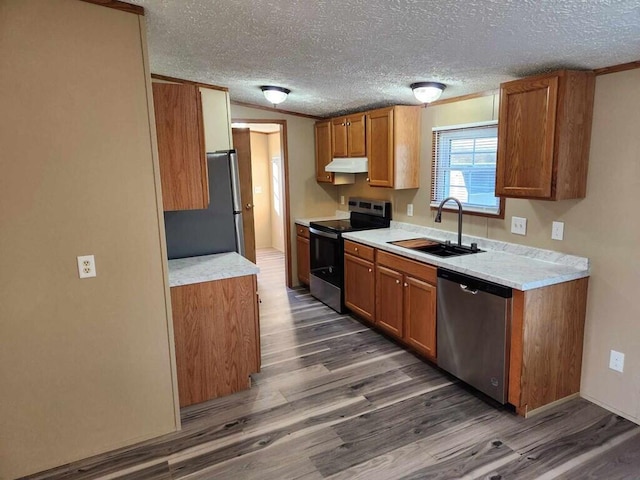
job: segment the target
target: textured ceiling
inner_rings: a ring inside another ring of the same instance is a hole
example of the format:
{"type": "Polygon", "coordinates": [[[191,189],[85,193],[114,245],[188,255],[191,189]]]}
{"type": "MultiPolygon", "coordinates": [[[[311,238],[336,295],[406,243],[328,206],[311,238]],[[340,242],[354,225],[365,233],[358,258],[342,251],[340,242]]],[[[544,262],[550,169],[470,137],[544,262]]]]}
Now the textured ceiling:
{"type": "Polygon", "coordinates": [[[320,116],[329,116],[362,108],[392,104],[417,104],[409,87],[412,82],[434,80],[448,85],[442,99],[496,88],[504,81],[557,68],[593,69],[640,59],[640,0],[222,0],[134,0],[130,2],[146,7],[151,68],[153,72],[228,87],[232,100],[270,107],[259,89],[260,85],[277,85],[292,89],[289,97],[280,107],[285,110],[320,116]]]}

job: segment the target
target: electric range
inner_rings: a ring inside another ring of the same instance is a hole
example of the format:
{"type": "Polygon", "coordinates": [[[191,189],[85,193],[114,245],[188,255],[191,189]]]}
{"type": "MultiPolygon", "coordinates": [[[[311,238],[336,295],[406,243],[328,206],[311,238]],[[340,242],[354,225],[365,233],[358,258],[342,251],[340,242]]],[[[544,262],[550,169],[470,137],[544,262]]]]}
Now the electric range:
{"type": "Polygon", "coordinates": [[[391,217],[391,203],[387,201],[350,197],[349,202],[350,219],[311,222],[309,230],[310,234],[310,294],[340,313],[345,312],[344,299],[344,242],[342,234],[348,232],[384,228],[389,228],[391,217]]]}

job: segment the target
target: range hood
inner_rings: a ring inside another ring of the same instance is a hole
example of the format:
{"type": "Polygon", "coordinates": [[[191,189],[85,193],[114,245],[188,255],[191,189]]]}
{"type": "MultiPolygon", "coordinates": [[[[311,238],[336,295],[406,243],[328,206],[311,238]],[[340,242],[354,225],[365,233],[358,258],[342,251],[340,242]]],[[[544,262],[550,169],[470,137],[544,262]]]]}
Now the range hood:
{"type": "Polygon", "coordinates": [[[325,171],[339,173],[364,173],[368,172],[368,159],[365,157],[355,157],[351,158],[334,158],[332,162],[325,167],[325,171]]]}

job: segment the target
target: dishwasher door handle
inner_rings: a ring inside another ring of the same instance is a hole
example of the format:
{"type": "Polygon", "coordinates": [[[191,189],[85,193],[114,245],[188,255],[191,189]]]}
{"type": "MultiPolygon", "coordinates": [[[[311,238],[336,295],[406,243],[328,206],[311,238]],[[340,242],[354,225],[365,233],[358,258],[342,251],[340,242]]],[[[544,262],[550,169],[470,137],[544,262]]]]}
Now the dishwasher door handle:
{"type": "Polygon", "coordinates": [[[471,289],[466,285],[460,284],[460,289],[465,293],[475,295],[479,292],[478,291],[477,289],[471,289]]]}

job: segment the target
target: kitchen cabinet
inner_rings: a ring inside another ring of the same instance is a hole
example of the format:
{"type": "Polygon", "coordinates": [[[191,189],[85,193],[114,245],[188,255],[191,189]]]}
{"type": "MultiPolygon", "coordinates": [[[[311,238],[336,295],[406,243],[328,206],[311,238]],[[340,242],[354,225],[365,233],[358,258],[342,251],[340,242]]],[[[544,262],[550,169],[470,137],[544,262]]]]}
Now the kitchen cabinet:
{"type": "Polygon", "coordinates": [[[436,360],[436,294],[437,268],[382,251],[378,251],[376,266],[376,322],[379,327],[405,343],[423,355],[432,360],[436,360]]]}
{"type": "Polygon", "coordinates": [[[310,265],[310,248],[309,231],[308,227],[296,224],[296,233],[297,231],[296,239],[297,261],[298,280],[302,284],[307,286],[309,285],[310,265]]]}
{"type": "Polygon", "coordinates": [[[331,125],[332,157],[365,157],[367,152],[366,148],[365,133],[365,113],[360,113],[331,119],[331,125]]]}
{"type": "Polygon", "coordinates": [[[171,289],[179,401],[181,407],[201,402],[250,388],[250,374],[260,371],[260,354],[257,285],[256,275],[245,276],[173,287],[171,289]]]}
{"type": "Polygon", "coordinates": [[[153,82],[153,92],[163,204],[164,211],[180,210],[203,209],[209,205],[209,196],[206,157],[204,143],[204,132],[201,99],[197,86],[188,84],[178,84],[153,82]]]}
{"type": "Polygon", "coordinates": [[[595,85],[594,73],[589,71],[562,71],[536,76],[501,84],[496,179],[496,195],[507,197],[555,200],[585,198],[595,85]]]}
{"type": "Polygon", "coordinates": [[[333,183],[334,177],[333,173],[325,171],[325,167],[332,161],[332,149],[331,120],[316,122],[315,127],[316,180],[320,183],[333,183]]]}
{"type": "Polygon", "coordinates": [[[508,402],[516,407],[518,413],[526,417],[531,411],[580,392],[581,367],[588,284],[588,278],[581,279],[526,291],[513,290],[513,297],[510,351],[508,402]]]}
{"type": "Polygon", "coordinates": [[[366,114],[366,135],[369,169],[368,181],[370,186],[399,189],[418,188],[419,184],[420,147],[421,129],[421,111],[419,106],[395,106],[371,111],[366,114]]]}
{"type": "Polygon", "coordinates": [[[344,251],[345,249],[344,263],[345,305],[360,317],[370,323],[375,323],[375,277],[374,252],[373,248],[345,240],[344,251]]]}

